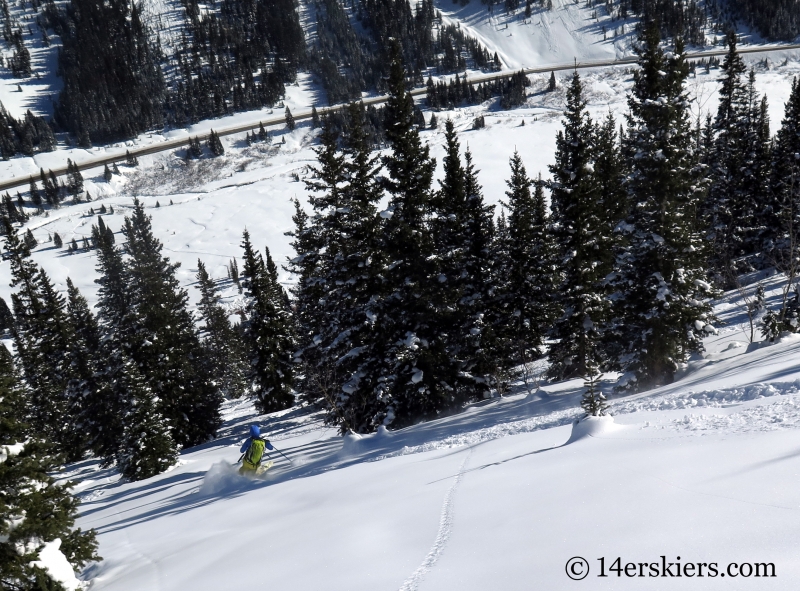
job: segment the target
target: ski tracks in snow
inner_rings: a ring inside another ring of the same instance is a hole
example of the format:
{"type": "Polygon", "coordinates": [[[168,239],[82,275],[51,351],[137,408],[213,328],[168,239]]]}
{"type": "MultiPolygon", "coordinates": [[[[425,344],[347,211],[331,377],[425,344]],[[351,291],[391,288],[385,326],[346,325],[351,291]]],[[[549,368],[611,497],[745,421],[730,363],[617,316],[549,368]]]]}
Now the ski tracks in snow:
{"type": "Polygon", "coordinates": [[[420,565],[402,585],[398,591],[417,591],[419,585],[424,576],[436,563],[443,552],[452,531],[453,519],[454,495],[465,473],[466,466],[472,453],[472,448],[470,448],[460,467],[453,483],[445,495],[440,516],[439,528],[433,545],[420,565]]]}

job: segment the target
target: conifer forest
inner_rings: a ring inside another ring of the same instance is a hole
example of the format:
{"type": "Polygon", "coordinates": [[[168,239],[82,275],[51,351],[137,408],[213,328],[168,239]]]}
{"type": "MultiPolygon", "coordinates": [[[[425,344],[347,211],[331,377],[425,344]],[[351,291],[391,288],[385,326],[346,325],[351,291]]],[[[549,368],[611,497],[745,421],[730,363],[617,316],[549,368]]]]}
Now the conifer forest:
{"type": "MultiPolygon", "coordinates": [[[[250,528],[255,510],[274,511],[259,527],[268,528],[293,511],[329,510],[303,483],[358,504],[324,526],[349,542],[405,526],[382,521],[390,495],[380,486],[398,486],[411,524],[417,499],[432,494],[440,513],[432,549],[414,548],[404,560],[423,564],[392,589],[451,588],[435,568],[468,544],[452,526],[457,488],[491,471],[504,486],[521,476],[501,476],[524,461],[541,468],[530,505],[547,504],[546,485],[566,478],[554,458],[564,446],[616,445],[632,432],[643,442],[721,432],[730,439],[800,424],[795,371],[800,315],[800,70],[787,45],[800,38],[800,0],[454,0],[238,0],[135,2],[124,0],[0,0],[0,161],[25,184],[0,193],[0,269],[11,282],[0,304],[0,587],[13,591],[144,588],[184,550],[145,545],[132,533],[169,518],[167,529],[237,499],[249,524],[213,522],[214,535],[256,560],[224,535],[250,528]],[[551,15],[569,13],[620,59],[628,38],[632,58],[606,77],[578,62],[533,72],[511,50],[551,15]],[[369,468],[367,494],[339,493],[339,474],[369,468]],[[448,465],[413,474],[405,457],[433,452],[448,465]],[[475,455],[512,434],[508,457],[475,455]],[[145,152],[153,138],[186,138],[175,149],[145,152]],[[755,43],[783,43],[767,58],[747,56],[755,43]],[[786,92],[767,96],[763,79],[781,75],[786,92]],[[562,446],[539,437],[553,429],[570,437],[562,446]],[[730,359],[741,353],[755,360],[741,372],[730,359]],[[264,461],[250,457],[253,441],[263,441],[264,461]],[[712,58],[688,55],[699,48],[718,50],[712,58]],[[742,417],[724,414],[755,400],[742,417]],[[664,437],[648,438],[651,417],[664,437]],[[737,376],[760,371],[758,380],[737,382],[737,376]],[[781,411],[762,416],[774,396],[781,411]]],[[[594,454],[591,468],[562,462],[589,482],[553,496],[630,488],[638,496],[639,477],[609,482],[591,471],[611,472],[594,454]]],[[[659,486],[714,497],[715,510],[733,498],[711,491],[711,458],[690,484],[658,472],[659,486]]],[[[248,548],[269,538],[276,556],[294,542],[295,524],[246,538],[248,548]]],[[[748,468],[726,467],[726,479],[794,457],[778,450],[748,468]]],[[[519,515],[485,518],[510,532],[519,515]]],[[[753,506],[787,508],[789,501],[752,499],[753,506]]],[[[285,589],[309,573],[275,579],[285,589]]],[[[530,490],[503,495],[512,504],[530,490]]],[[[193,561],[216,564],[208,552],[193,561]]]]}

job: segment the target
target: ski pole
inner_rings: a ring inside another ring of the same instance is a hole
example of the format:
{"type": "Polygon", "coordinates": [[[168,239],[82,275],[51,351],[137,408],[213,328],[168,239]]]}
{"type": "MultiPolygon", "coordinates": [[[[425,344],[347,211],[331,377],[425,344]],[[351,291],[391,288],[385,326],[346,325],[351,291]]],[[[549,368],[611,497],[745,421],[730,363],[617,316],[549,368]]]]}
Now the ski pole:
{"type": "Polygon", "coordinates": [[[276,451],[291,463],[293,463],[291,459],[273,445],[272,448],[276,451]]]}
{"type": "Polygon", "coordinates": [[[244,456],[246,452],[240,456],[240,458],[232,465],[234,466],[240,462],[244,456]]]}

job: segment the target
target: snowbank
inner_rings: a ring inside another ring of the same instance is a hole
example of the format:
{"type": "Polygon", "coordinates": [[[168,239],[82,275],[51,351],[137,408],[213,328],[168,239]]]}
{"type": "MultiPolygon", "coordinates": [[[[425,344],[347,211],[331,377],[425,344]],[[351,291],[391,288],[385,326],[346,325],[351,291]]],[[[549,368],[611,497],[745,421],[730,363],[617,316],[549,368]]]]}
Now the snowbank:
{"type": "Polygon", "coordinates": [[[588,416],[574,421],[571,435],[567,443],[572,443],[576,441],[590,437],[599,437],[622,428],[620,425],[615,424],[612,416],[608,415],[604,416],[588,416]]]}
{"type": "Polygon", "coordinates": [[[32,566],[38,567],[47,571],[51,578],[58,582],[68,591],[74,591],[86,588],[86,584],[77,579],[72,568],[64,554],[60,551],[61,539],[57,538],[52,541],[45,544],[39,552],[39,560],[31,563],[32,566]]]}

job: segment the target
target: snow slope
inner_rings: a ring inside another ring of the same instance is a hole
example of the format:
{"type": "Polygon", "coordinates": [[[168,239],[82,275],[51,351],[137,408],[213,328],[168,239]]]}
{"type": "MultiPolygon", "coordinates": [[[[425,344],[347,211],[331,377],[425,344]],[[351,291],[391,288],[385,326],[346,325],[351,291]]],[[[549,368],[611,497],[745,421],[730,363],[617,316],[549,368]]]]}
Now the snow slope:
{"type": "MultiPolygon", "coordinates": [[[[729,293],[716,309],[729,322],[726,331],[711,339],[703,368],[695,367],[672,386],[612,402],[613,419],[574,426],[581,383],[565,382],[471,406],[461,413],[394,432],[342,438],[307,410],[297,409],[255,418],[247,400],[226,403],[226,423],[217,441],[183,453],[178,466],[166,474],[138,483],[120,483],[114,473],[84,461],[63,476],[81,480],[75,488],[83,502],[80,526],[97,528],[103,562],[88,567],[82,576],[98,591],[273,588],[299,590],[406,590],[567,589],[574,585],[589,589],[795,589],[799,583],[800,471],[800,342],[796,339],[770,346],[729,348],[744,328],[739,297],[729,293]],[[618,556],[624,563],[660,564],[662,555],[669,562],[713,564],[723,574],[729,563],[774,563],[775,578],[708,577],[695,581],[674,577],[598,578],[601,556],[608,568],[618,556]],[[274,454],[275,467],[261,481],[239,477],[232,466],[250,422],[259,421],[275,445],[293,459],[293,465],[274,454]],[[566,562],[576,556],[587,558],[591,573],[581,584],[567,579],[566,562]]],[[[770,295],[781,285],[775,278],[764,278],[770,295]]]]}
{"type": "Polygon", "coordinates": [[[531,19],[526,19],[524,15],[524,1],[516,14],[506,13],[501,3],[496,5],[493,12],[488,11],[486,5],[474,0],[463,6],[451,0],[436,0],[436,8],[442,12],[443,24],[458,24],[467,33],[476,38],[492,52],[496,51],[505,68],[515,69],[534,67],[539,65],[571,63],[575,58],[579,61],[596,60],[612,60],[631,55],[634,19],[612,20],[601,2],[593,8],[589,8],[587,3],[570,0],[553,0],[553,10],[548,10],[533,2],[531,19]],[[618,37],[613,34],[614,28],[620,29],[618,37]],[[603,31],[604,27],[608,31],[605,40],[603,31]],[[592,18],[596,10],[597,18],[592,18]]]}

